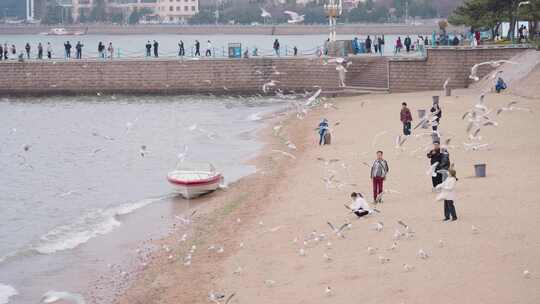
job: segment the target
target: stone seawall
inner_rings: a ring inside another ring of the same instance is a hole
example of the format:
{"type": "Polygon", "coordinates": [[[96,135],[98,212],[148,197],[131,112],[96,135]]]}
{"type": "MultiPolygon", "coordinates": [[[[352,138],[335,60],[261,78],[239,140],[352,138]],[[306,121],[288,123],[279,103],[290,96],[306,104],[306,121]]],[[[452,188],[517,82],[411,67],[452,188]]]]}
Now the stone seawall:
{"type": "Polygon", "coordinates": [[[269,86],[269,90],[282,89],[286,91],[296,91],[313,90],[316,85],[326,90],[336,90],[338,86],[338,75],[334,64],[324,64],[321,59],[296,58],[292,59],[262,59],[174,60],[123,60],[101,61],[48,61],[19,63],[15,62],[0,62],[0,73],[7,76],[9,81],[0,82],[0,94],[16,95],[121,93],[126,94],[192,94],[203,93],[226,94],[252,94],[263,93],[263,84],[273,81],[276,86],[269,86]]]}
{"type": "MultiPolygon", "coordinates": [[[[292,58],[209,59],[194,60],[150,59],[101,61],[97,60],[46,61],[34,61],[21,63],[14,61],[0,62],[0,74],[4,76],[4,81],[0,82],[0,95],[36,95],[109,93],[122,94],[194,94],[201,93],[224,94],[264,94],[263,85],[272,81],[276,86],[269,86],[270,91],[280,89],[286,92],[294,91],[301,92],[319,87],[326,91],[339,91],[339,76],[334,63],[325,63],[323,59],[312,57],[292,58]]],[[[450,47],[428,49],[426,58],[397,58],[373,56],[352,56],[345,83],[352,88],[373,89],[394,92],[403,92],[441,89],[445,79],[450,78],[450,88],[466,88],[469,84],[470,68],[477,63],[493,60],[508,59],[528,48],[523,47],[488,47],[484,48],[450,47]]],[[[494,68],[484,65],[477,73],[481,78],[494,68]]]]}
{"type": "MultiPolygon", "coordinates": [[[[428,49],[426,58],[402,59],[393,59],[389,61],[388,66],[389,88],[390,92],[407,92],[423,90],[442,90],[443,83],[450,77],[449,87],[454,88],[467,88],[470,82],[469,77],[473,65],[483,62],[495,60],[506,60],[527,49],[527,46],[517,46],[515,47],[480,47],[476,48],[464,47],[447,47],[428,49]]],[[[481,78],[494,69],[487,65],[479,68],[477,75],[481,78]]]]}

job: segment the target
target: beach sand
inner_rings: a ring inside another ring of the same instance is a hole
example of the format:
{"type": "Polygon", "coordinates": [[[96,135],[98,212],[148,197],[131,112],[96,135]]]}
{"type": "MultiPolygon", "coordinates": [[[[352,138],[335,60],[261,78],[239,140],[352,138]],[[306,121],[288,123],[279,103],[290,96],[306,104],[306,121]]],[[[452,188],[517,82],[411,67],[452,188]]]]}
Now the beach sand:
{"type": "MultiPolygon", "coordinates": [[[[116,302],[121,304],[150,303],[208,303],[209,291],[235,295],[229,303],[283,304],[288,303],[540,303],[540,202],[537,190],[540,180],[540,167],[535,159],[540,150],[539,124],[540,101],[504,94],[487,94],[485,103],[493,110],[515,99],[534,112],[505,112],[495,118],[500,126],[481,129],[482,141],[490,144],[490,150],[464,151],[463,142],[467,142],[466,123],[460,118],[478,99],[477,89],[454,90],[452,97],[440,97],[443,114],[440,128],[444,139],[451,137],[450,156],[458,175],[456,206],[459,220],[455,222],[443,222],[443,207],[431,191],[431,179],[426,174],[429,164],[424,148],[430,147],[430,137],[410,137],[400,150],[395,147],[395,137],[401,133],[399,114],[401,101],[406,101],[413,112],[413,118],[418,122],[417,109],[429,109],[432,95],[442,95],[441,92],[377,95],[333,99],[338,109],[320,107],[310,112],[303,121],[292,117],[285,121],[279,137],[274,135],[271,126],[260,136],[269,143],[255,161],[259,171],[207,199],[214,209],[196,217],[194,223],[161,241],[170,245],[175,259],[167,259],[168,253],[157,251],[152,261],[116,302]],[[377,150],[383,150],[391,168],[384,188],[396,191],[386,194],[384,202],[376,207],[382,212],[359,219],[348,213],[342,204],[349,203],[350,191],[362,192],[372,201],[369,169],[363,162],[371,163],[377,150]],[[316,146],[317,135],[314,129],[322,117],[328,118],[332,126],[332,145],[323,147],[316,146]],[[401,237],[395,250],[390,250],[396,228],[404,232],[397,220],[405,222],[414,232],[414,238],[401,237]],[[343,239],[333,235],[326,221],[339,225],[349,221],[352,225],[343,239]],[[475,178],[473,165],[487,163],[487,178],[475,178]],[[190,266],[184,266],[182,259],[192,245],[197,245],[190,266]],[[303,242],[313,232],[326,234],[326,240],[303,242]],[[207,250],[210,245],[224,246],[224,253],[207,250]],[[328,189],[322,179],[334,175],[334,182],[328,189]],[[289,150],[283,140],[288,139],[297,146],[297,150],[289,150]],[[384,230],[378,233],[373,228],[378,221],[384,222],[384,230]],[[417,258],[419,248],[430,254],[428,259],[417,258]],[[327,165],[316,158],[340,160],[327,165]],[[186,242],[178,241],[185,232],[190,235],[186,242]],[[287,151],[296,157],[291,157],[271,150],[287,151]],[[413,266],[412,271],[404,271],[404,263],[413,266]],[[324,291],[328,286],[333,291],[329,297],[324,291]],[[368,247],[376,248],[375,254],[368,254],[368,247]],[[529,278],[522,275],[526,269],[530,272],[529,278]],[[305,250],[305,256],[298,255],[301,248],[305,250]],[[390,260],[381,264],[380,257],[390,260]],[[479,229],[473,233],[472,225],[479,229]]],[[[415,134],[429,131],[418,128],[415,134]]]]}

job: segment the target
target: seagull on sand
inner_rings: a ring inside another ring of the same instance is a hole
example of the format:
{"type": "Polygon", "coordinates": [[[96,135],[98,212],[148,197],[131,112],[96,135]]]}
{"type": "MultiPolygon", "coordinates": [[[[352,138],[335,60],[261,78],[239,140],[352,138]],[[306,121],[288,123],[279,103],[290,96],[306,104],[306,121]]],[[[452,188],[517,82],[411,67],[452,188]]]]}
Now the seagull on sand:
{"type": "Polygon", "coordinates": [[[304,21],[304,19],[305,15],[300,15],[297,13],[293,11],[284,11],[284,14],[287,14],[289,17],[288,23],[294,24],[296,23],[300,23],[304,21]]]}
{"type": "Polygon", "coordinates": [[[345,236],[343,234],[344,229],[348,228],[350,224],[351,223],[346,223],[341,226],[338,228],[335,227],[332,223],[328,222],[327,223],[333,232],[339,237],[345,238],[345,236]]]}
{"type": "Polygon", "coordinates": [[[407,264],[403,264],[403,268],[405,272],[409,272],[413,270],[414,270],[414,266],[407,264]]]}
{"type": "Polygon", "coordinates": [[[82,295],[74,293],[65,292],[59,291],[51,291],[53,290],[46,292],[43,296],[41,300],[41,303],[56,303],[62,301],[62,303],[82,304],[86,303],[82,295]]]}
{"type": "Polygon", "coordinates": [[[384,227],[384,223],[379,221],[379,222],[376,223],[374,229],[374,230],[378,232],[382,232],[382,231],[384,227]]]}
{"type": "Polygon", "coordinates": [[[417,254],[418,257],[422,259],[426,259],[430,257],[429,256],[423,249],[420,249],[417,254]]]}
{"type": "Polygon", "coordinates": [[[328,287],[327,286],[325,290],[325,294],[326,296],[330,296],[334,293],[333,292],[330,286],[329,286],[328,287]]]}
{"type": "Polygon", "coordinates": [[[270,86],[271,87],[276,86],[276,83],[279,81],[272,80],[268,82],[264,84],[263,83],[262,90],[265,93],[267,93],[270,86]]]}
{"type": "Polygon", "coordinates": [[[141,157],[143,157],[144,158],[146,154],[147,150],[147,149],[146,145],[141,145],[140,149],[140,153],[141,157]]]}

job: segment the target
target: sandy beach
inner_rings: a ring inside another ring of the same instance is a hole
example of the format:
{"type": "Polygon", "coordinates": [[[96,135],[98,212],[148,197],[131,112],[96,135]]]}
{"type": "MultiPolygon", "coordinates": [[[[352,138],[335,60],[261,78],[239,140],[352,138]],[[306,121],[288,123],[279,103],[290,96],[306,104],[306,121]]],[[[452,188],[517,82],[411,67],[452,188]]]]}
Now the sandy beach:
{"type": "Polygon", "coordinates": [[[303,121],[294,116],[273,118],[260,137],[268,143],[260,156],[253,161],[257,166],[258,172],[202,200],[201,204],[213,206],[196,214],[192,224],[180,226],[174,234],[159,242],[169,246],[173,254],[161,250],[155,253],[149,264],[117,300],[117,304],[154,303],[209,303],[209,293],[234,294],[230,303],[488,303],[540,303],[540,236],[540,206],[536,189],[540,181],[540,167],[534,159],[540,150],[539,123],[540,100],[490,92],[485,98],[487,106],[494,111],[514,100],[531,111],[514,111],[490,115],[500,125],[481,129],[482,142],[490,146],[479,151],[465,151],[463,143],[468,141],[465,121],[460,117],[478,101],[478,89],[454,90],[452,97],[440,97],[443,116],[441,123],[442,140],[451,138],[449,152],[458,174],[456,209],[459,221],[443,222],[443,207],[431,191],[431,179],[426,174],[429,164],[426,154],[431,138],[423,135],[429,130],[417,129],[401,148],[395,148],[395,137],[402,133],[399,112],[401,102],[406,101],[418,123],[417,109],[429,109],[432,96],[443,92],[371,95],[332,99],[334,107],[312,109],[303,121]],[[353,190],[371,197],[369,169],[363,162],[371,164],[377,150],[383,150],[391,170],[384,187],[391,191],[385,195],[384,203],[376,206],[381,212],[358,219],[344,208],[353,190]],[[332,124],[333,145],[319,147],[314,129],[323,116],[332,124]],[[351,223],[343,239],[334,235],[327,225],[327,220],[336,225],[351,223]],[[405,232],[398,220],[405,222],[414,233],[400,238],[392,250],[396,229],[405,232]],[[475,178],[473,165],[487,163],[487,178],[475,178]],[[420,248],[430,256],[426,260],[416,256],[420,248]],[[373,230],[378,221],[385,223],[381,233],[373,230]],[[192,258],[189,266],[183,265],[190,250],[192,258]],[[287,148],[286,140],[295,144],[296,150],[287,148]],[[327,187],[323,179],[332,176],[332,182],[327,187]],[[411,266],[407,272],[404,263],[411,266]]]}

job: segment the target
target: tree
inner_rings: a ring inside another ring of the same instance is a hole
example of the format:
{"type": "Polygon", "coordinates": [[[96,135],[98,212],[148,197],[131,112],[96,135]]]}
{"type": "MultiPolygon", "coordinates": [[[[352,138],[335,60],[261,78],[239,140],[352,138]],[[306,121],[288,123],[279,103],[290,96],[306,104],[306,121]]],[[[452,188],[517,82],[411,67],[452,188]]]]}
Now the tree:
{"type": "Polygon", "coordinates": [[[90,19],[90,20],[98,22],[102,22],[107,20],[108,18],[106,11],[106,7],[105,0],[95,0],[94,5],[91,12],[90,19]]]}
{"type": "Polygon", "coordinates": [[[210,24],[215,23],[216,17],[215,19],[214,11],[210,9],[203,9],[205,10],[200,10],[197,14],[191,17],[188,21],[189,24],[210,24]]]}

